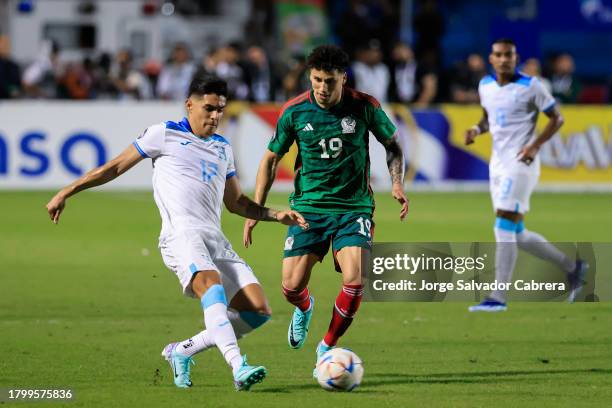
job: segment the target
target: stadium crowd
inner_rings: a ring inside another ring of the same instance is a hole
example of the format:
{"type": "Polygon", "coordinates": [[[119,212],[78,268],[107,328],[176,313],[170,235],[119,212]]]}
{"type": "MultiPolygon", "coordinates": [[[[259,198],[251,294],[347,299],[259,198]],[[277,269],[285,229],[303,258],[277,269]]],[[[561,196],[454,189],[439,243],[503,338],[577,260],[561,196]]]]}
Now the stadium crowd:
{"type": "MultiPolygon", "coordinates": [[[[186,44],[176,43],[166,63],[149,60],[139,66],[135,66],[130,50],[124,49],[113,55],[104,52],[93,58],[88,57],[79,62],[63,62],[59,57],[61,51],[53,42],[47,42],[42,48],[39,56],[30,64],[21,66],[11,59],[9,40],[4,35],[0,39],[0,99],[18,98],[147,100],[151,99],[184,100],[188,83],[196,72],[214,73],[228,82],[231,99],[257,102],[284,101],[308,88],[304,55],[295,55],[286,61],[275,61],[260,45],[244,46],[235,42],[209,51],[201,60],[195,60],[186,44]]],[[[424,59],[418,60],[409,44],[399,42],[394,45],[389,55],[384,55],[379,40],[373,39],[355,50],[349,73],[349,85],[374,96],[382,102],[397,102],[413,104],[417,107],[425,107],[437,103],[450,102],[464,104],[478,104],[478,82],[488,72],[485,58],[475,52],[445,71],[424,59]]],[[[578,103],[589,102],[591,97],[582,90],[580,79],[574,75],[574,60],[570,54],[559,54],[549,61],[543,75],[540,61],[532,58],[522,62],[521,70],[529,75],[539,77],[558,100],[564,103],[578,103]]]]}
{"type": "MultiPolygon", "coordinates": [[[[11,59],[10,40],[6,35],[0,35],[0,99],[29,98],[143,100],[183,100],[190,80],[196,72],[214,73],[228,82],[231,99],[257,102],[284,101],[308,88],[304,52],[285,53],[269,41],[271,24],[251,21],[245,25],[245,36],[250,43],[233,42],[205,50],[192,48],[186,43],[175,43],[166,61],[136,60],[127,48],[114,54],[100,51],[80,61],[65,61],[58,46],[51,41],[46,41],[31,63],[18,64],[11,59]]],[[[372,95],[382,102],[397,102],[411,104],[417,108],[445,102],[464,104],[478,104],[478,82],[488,71],[487,56],[472,53],[462,61],[444,66],[441,45],[445,30],[445,21],[434,0],[423,0],[413,19],[414,46],[399,41],[397,12],[388,1],[356,1],[349,2],[349,7],[331,20],[332,38],[348,52],[352,59],[349,74],[349,86],[372,95]]],[[[529,75],[538,76],[557,99],[564,103],[609,103],[612,96],[606,83],[592,84],[576,76],[574,58],[569,53],[559,53],[542,62],[532,58],[522,62],[520,69],[529,75]]]]}

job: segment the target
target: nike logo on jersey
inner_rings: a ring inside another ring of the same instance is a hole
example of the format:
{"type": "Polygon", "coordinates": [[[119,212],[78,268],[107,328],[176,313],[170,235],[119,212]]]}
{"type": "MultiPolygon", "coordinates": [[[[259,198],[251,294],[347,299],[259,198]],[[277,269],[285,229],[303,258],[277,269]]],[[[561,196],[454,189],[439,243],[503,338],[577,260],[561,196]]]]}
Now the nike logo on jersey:
{"type": "Polygon", "coordinates": [[[184,142],[179,143],[184,146],[188,146],[187,145],[192,143],[191,141],[188,141],[184,142]]]}
{"type": "Polygon", "coordinates": [[[308,122],[302,130],[305,131],[314,131],[314,130],[313,126],[309,123],[308,122]]]}

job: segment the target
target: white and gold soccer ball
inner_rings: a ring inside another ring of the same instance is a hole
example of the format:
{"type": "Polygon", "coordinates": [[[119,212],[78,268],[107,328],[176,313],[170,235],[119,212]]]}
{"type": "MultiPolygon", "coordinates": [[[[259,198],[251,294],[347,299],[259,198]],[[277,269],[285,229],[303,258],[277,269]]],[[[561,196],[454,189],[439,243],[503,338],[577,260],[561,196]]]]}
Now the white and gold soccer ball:
{"type": "Polygon", "coordinates": [[[364,371],[362,360],[356,354],[350,350],[345,348],[333,348],[322,355],[317,364],[316,370],[317,380],[322,387],[329,391],[342,391],[349,392],[359,386],[362,380],[364,371]]]}

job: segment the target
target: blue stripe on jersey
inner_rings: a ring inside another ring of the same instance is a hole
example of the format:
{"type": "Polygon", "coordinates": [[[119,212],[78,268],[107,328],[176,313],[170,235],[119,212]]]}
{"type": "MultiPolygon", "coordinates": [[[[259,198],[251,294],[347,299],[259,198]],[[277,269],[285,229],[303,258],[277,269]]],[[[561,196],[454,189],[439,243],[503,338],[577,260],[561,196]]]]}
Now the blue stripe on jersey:
{"type": "Polygon", "coordinates": [[[550,105],[543,109],[542,112],[547,113],[552,110],[555,106],[556,105],[556,101],[553,101],[550,105]]]}
{"type": "Polygon", "coordinates": [[[236,175],[236,172],[234,171],[231,172],[226,175],[226,180],[227,180],[232,177],[236,175]]]}
{"type": "Polygon", "coordinates": [[[193,263],[191,263],[189,267],[192,274],[196,273],[197,271],[198,273],[198,269],[197,266],[193,263]]]}
{"type": "Polygon", "coordinates": [[[170,129],[182,132],[186,132],[191,133],[191,131],[183,126],[181,123],[177,123],[172,121],[166,121],[165,124],[167,129],[170,129]]]}
{"type": "Polygon", "coordinates": [[[496,220],[495,224],[495,228],[496,228],[512,232],[516,232],[517,228],[517,224],[507,219],[499,217],[497,217],[496,220]]]}
{"type": "Polygon", "coordinates": [[[210,286],[201,299],[201,303],[204,309],[205,309],[217,303],[221,303],[227,306],[227,301],[224,289],[222,285],[218,284],[214,284],[210,286]]]}
{"type": "Polygon", "coordinates": [[[480,84],[480,85],[484,85],[495,81],[495,79],[492,75],[488,75],[481,79],[480,84]]]}
{"type": "Polygon", "coordinates": [[[188,132],[193,133],[192,129],[187,118],[185,117],[178,123],[182,126],[186,129],[187,129],[188,132]]]}
{"type": "Polygon", "coordinates": [[[523,220],[522,220],[517,223],[516,232],[518,234],[524,231],[525,229],[524,223],[523,220]]]}
{"type": "Polygon", "coordinates": [[[532,79],[533,78],[528,76],[521,73],[518,73],[513,79],[513,81],[519,85],[527,86],[528,87],[531,83],[532,79]]]}
{"type": "Polygon", "coordinates": [[[217,134],[215,134],[210,137],[213,139],[213,140],[221,142],[229,145],[230,143],[223,137],[217,134]]]}
{"type": "Polygon", "coordinates": [[[133,144],[143,158],[149,158],[149,157],[141,148],[135,140],[133,143],[133,144]]]}

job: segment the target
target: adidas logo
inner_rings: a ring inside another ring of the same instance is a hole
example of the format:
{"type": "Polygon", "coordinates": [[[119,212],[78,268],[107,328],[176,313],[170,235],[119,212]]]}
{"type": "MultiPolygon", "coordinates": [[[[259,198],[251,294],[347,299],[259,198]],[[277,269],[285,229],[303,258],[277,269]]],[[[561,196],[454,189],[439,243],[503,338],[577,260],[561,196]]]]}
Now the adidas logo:
{"type": "Polygon", "coordinates": [[[309,123],[308,122],[302,130],[305,131],[314,131],[314,130],[313,126],[309,123]]]}

